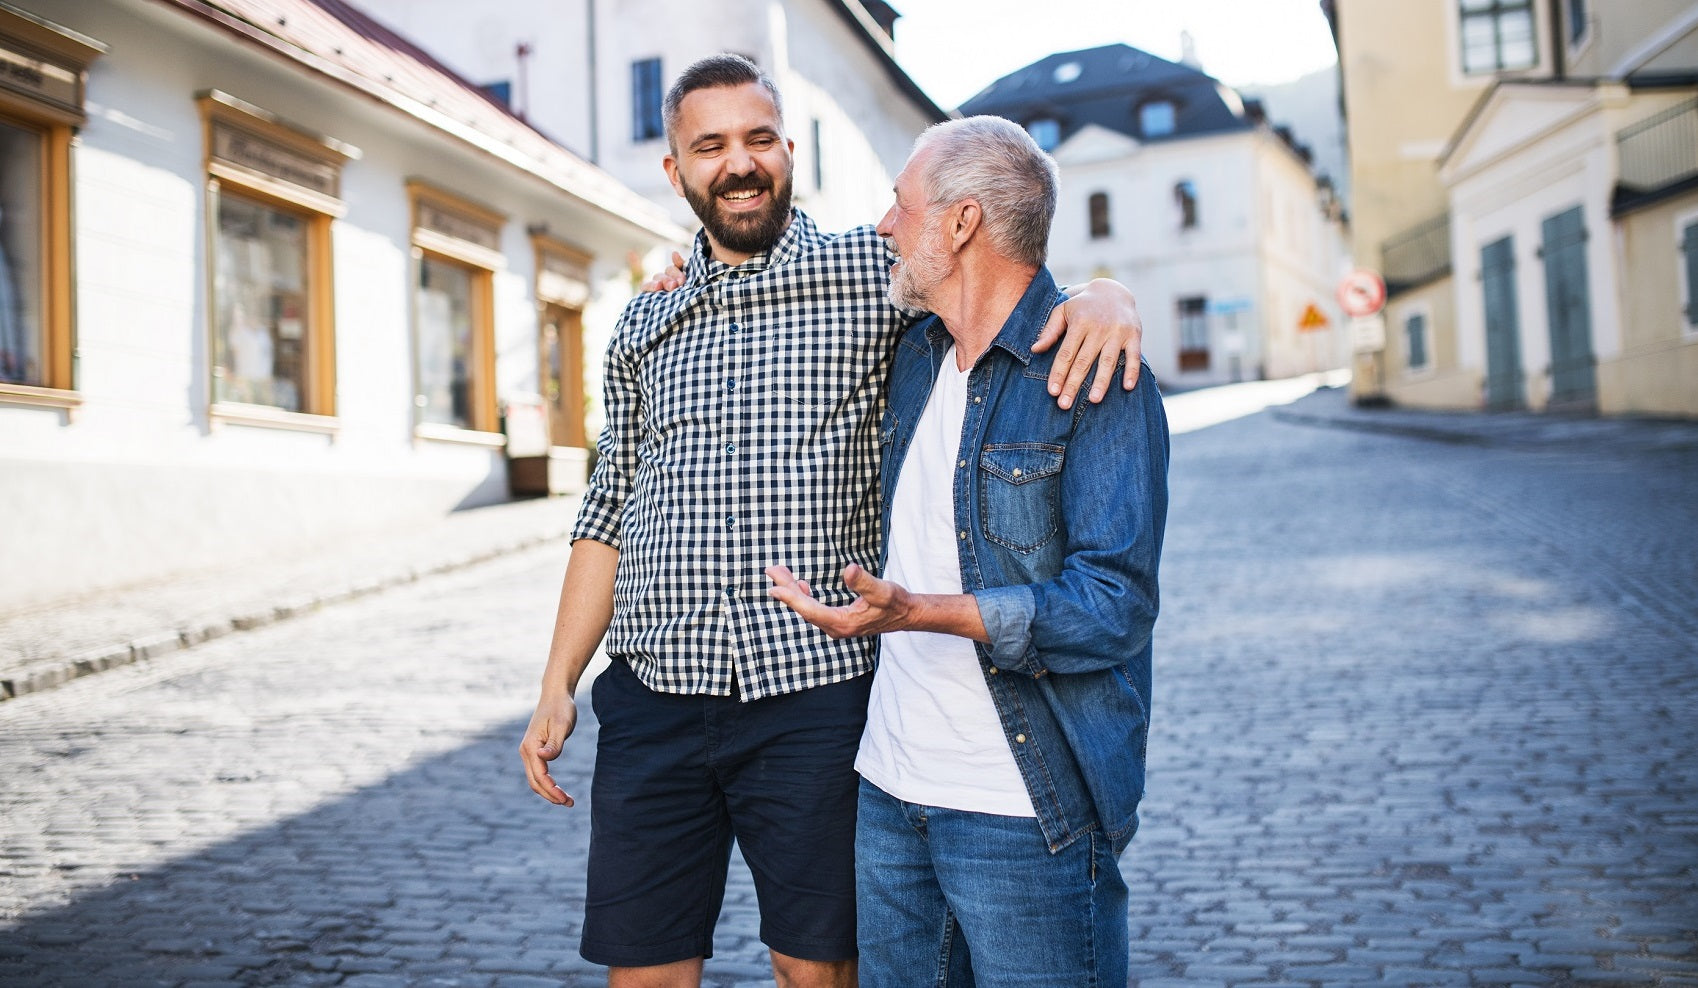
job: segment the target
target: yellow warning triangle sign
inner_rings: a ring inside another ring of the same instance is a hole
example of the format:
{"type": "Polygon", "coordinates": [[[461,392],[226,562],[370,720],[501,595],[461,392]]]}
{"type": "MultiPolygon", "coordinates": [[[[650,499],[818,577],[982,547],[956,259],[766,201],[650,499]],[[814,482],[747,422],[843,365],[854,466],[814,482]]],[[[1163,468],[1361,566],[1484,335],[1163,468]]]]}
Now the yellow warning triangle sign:
{"type": "Polygon", "coordinates": [[[1300,318],[1298,326],[1299,331],[1315,331],[1324,329],[1330,324],[1326,316],[1315,303],[1311,302],[1307,306],[1300,318]]]}

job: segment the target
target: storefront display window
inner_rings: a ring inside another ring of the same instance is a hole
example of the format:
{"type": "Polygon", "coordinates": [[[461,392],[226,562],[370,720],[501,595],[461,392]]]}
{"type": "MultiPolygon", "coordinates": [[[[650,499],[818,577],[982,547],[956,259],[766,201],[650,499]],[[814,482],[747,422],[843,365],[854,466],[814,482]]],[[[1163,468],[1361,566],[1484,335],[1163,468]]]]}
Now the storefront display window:
{"type": "Polygon", "coordinates": [[[419,392],[424,399],[420,413],[423,422],[473,430],[476,355],[473,286],[474,272],[462,265],[427,255],[421,259],[416,305],[418,330],[419,392]]]}
{"type": "Polygon", "coordinates": [[[44,143],[41,132],[0,119],[0,382],[42,386],[45,382],[42,289],[42,223],[44,143]]]}
{"type": "Polygon", "coordinates": [[[478,204],[418,181],[407,183],[413,202],[413,243],[415,260],[414,318],[416,434],[423,438],[488,445],[501,442],[495,383],[493,273],[506,264],[501,248],[501,229],[506,217],[478,204]]]}
{"type": "Polygon", "coordinates": [[[89,65],[107,50],[99,41],[0,3],[0,402],[72,409],[82,402],[76,390],[71,205],[71,145],[75,132],[86,120],[84,103],[89,65]]]}
{"type": "Polygon", "coordinates": [[[216,298],[214,362],[214,400],[270,406],[293,412],[303,411],[304,396],[308,393],[309,335],[308,220],[301,216],[226,193],[218,199],[216,298]]]}
{"type": "Polygon", "coordinates": [[[217,422],[319,431],[336,430],[335,312],[331,278],[332,222],[346,211],[339,192],[342,164],[359,156],[359,150],[334,139],[310,133],[230,94],[213,91],[199,97],[206,121],[208,189],[208,255],[211,259],[209,332],[211,416],[217,422]]]}

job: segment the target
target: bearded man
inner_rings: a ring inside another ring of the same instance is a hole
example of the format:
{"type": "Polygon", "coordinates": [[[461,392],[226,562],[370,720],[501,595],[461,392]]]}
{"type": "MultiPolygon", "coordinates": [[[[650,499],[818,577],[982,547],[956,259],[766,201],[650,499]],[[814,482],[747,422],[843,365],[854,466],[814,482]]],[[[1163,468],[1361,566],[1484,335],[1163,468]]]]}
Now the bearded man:
{"type": "MultiPolygon", "coordinates": [[[[640,295],[625,309],[606,358],[606,428],[578,520],[539,701],[520,750],[532,790],[557,805],[573,804],[548,771],[577,722],[573,692],[604,633],[610,664],[592,686],[598,732],[582,955],[605,966],[615,987],[699,985],[723,895],[733,838],[754,875],[765,942],[780,986],[848,986],[856,983],[852,846],[857,782],[852,765],[864,721],[872,663],[870,642],[832,641],[764,593],[766,565],[789,561],[827,603],[846,603],[852,596],[835,574],[845,559],[871,566],[878,557],[880,422],[893,345],[911,319],[887,300],[891,259],[871,226],[828,237],[790,203],[793,162],[776,86],[742,57],[721,54],[686,68],[666,96],[667,175],[704,224],[676,291],[640,295]]],[[[1126,349],[1136,365],[1137,316],[1124,288],[1094,282],[1069,309],[1080,379],[1099,353],[1109,369],[1126,349]]],[[[1107,368],[1093,389],[1108,390],[1107,368]]]]}

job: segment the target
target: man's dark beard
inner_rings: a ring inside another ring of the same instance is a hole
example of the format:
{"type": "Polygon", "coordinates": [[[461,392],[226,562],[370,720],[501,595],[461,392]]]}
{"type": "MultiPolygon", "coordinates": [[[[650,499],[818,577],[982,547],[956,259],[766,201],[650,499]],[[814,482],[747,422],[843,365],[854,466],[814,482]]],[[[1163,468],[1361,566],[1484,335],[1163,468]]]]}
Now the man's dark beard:
{"type": "Polygon", "coordinates": [[[705,195],[684,181],[685,198],[712,238],[714,242],[728,250],[742,254],[752,254],[766,251],[776,244],[787,227],[791,214],[792,185],[790,174],[785,174],[780,181],[772,183],[758,175],[728,177],[712,186],[705,195]],[[770,192],[768,204],[759,211],[751,214],[732,214],[721,210],[718,197],[728,191],[763,190],[770,192]]]}

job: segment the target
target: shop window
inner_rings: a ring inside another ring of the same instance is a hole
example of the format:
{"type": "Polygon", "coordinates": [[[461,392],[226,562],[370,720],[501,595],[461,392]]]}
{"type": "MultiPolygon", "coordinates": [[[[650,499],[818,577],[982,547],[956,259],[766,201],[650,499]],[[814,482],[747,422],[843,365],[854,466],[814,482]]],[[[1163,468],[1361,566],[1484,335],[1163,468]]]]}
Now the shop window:
{"type": "Polygon", "coordinates": [[[1178,300],[1179,370],[1184,371],[1206,371],[1210,365],[1209,337],[1206,297],[1185,297],[1178,300]]]}
{"type": "Polygon", "coordinates": [[[1109,196],[1103,192],[1096,192],[1089,197],[1089,223],[1091,239],[1106,239],[1112,235],[1109,196]]]}
{"type": "Polygon", "coordinates": [[[334,301],[331,280],[331,224],[345,211],[340,196],[340,167],[360,152],[340,142],[305,132],[227,94],[212,91],[200,98],[208,135],[209,255],[211,259],[211,413],[214,420],[315,430],[334,430],[336,409],[334,301]]]}
{"type": "Polygon", "coordinates": [[[1533,0],[1459,0],[1460,26],[1463,71],[1469,75],[1526,69],[1535,66],[1537,57],[1533,0]]]}
{"type": "Polygon", "coordinates": [[[633,142],[643,142],[664,137],[664,122],[663,109],[664,93],[661,58],[655,57],[632,62],[633,142]]]}
{"type": "Polygon", "coordinates": [[[73,360],[72,277],[70,146],[75,129],[83,123],[87,67],[106,50],[101,45],[41,20],[21,16],[0,6],[0,402],[68,408],[78,404],[73,360]]]}
{"type": "Polygon", "coordinates": [[[1197,192],[1194,183],[1186,179],[1175,184],[1173,191],[1180,229],[1195,229],[1198,224],[1198,207],[1197,192]]]}
{"type": "Polygon", "coordinates": [[[505,263],[499,248],[503,216],[471,202],[419,183],[409,184],[414,207],[413,243],[415,252],[414,323],[416,432],[423,437],[489,443],[498,441],[498,411],[494,385],[493,273],[505,263]]]}

